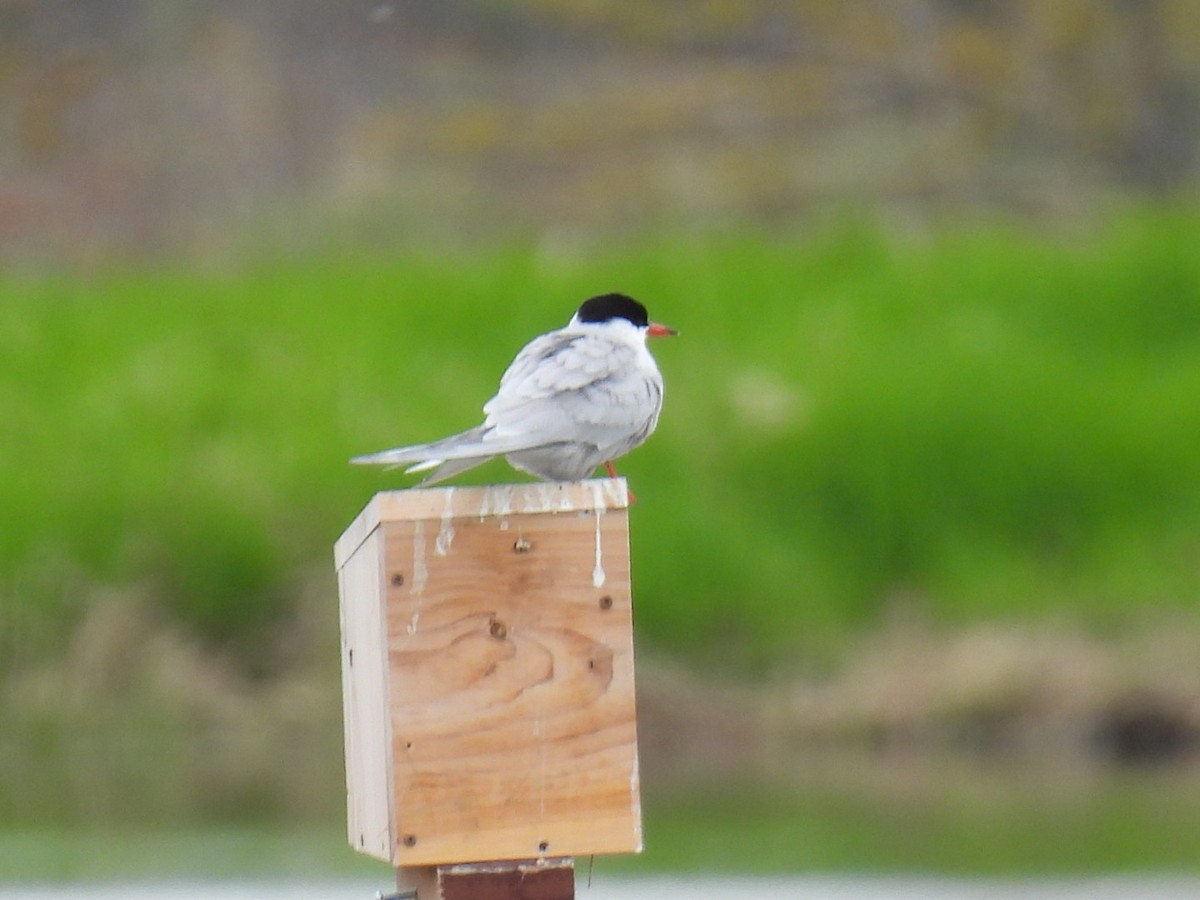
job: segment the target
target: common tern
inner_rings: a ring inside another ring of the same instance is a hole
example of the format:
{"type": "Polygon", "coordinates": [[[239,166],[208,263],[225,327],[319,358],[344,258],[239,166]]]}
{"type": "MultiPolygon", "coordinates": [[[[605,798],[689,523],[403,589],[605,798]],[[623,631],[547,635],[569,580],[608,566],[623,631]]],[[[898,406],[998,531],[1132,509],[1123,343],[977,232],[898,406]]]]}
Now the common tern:
{"type": "Polygon", "coordinates": [[[576,481],[587,477],[602,464],[616,478],[612,461],[643,443],[656,428],[663,401],[663,378],[646,345],[647,338],[674,335],[675,330],[649,320],[645,306],[628,296],[612,292],[585,300],[566,326],[534,338],[518,354],[502,376],[497,394],[482,407],[486,419],[475,428],[429,443],[396,448],[350,459],[354,465],[409,465],[405,472],[431,472],[420,484],[435,484],[501,455],[518,470],[548,481],[576,481]]]}

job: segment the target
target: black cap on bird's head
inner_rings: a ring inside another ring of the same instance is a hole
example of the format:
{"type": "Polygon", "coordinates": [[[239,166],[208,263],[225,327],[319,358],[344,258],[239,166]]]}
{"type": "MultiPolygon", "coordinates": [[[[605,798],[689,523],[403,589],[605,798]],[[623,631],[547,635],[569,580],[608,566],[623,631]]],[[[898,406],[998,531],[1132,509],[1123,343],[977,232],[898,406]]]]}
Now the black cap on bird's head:
{"type": "Polygon", "coordinates": [[[652,336],[665,336],[675,334],[674,330],[650,321],[646,309],[641,303],[626,295],[617,292],[592,297],[582,303],[573,319],[580,324],[601,324],[616,319],[625,319],[637,327],[647,329],[647,333],[652,336]]]}
{"type": "Polygon", "coordinates": [[[584,323],[603,323],[615,318],[624,318],[639,327],[646,327],[649,323],[647,310],[641,303],[626,295],[618,293],[610,293],[593,297],[583,302],[576,314],[578,321],[584,323]]]}

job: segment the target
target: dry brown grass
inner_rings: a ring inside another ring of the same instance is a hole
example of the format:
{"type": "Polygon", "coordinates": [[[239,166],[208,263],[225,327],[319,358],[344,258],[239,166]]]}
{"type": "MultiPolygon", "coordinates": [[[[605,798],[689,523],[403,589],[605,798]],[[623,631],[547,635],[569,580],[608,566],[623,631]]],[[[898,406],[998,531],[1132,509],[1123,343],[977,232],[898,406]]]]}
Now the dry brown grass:
{"type": "Polygon", "coordinates": [[[1190,761],[1200,747],[1200,629],[1194,620],[1158,621],[1124,634],[1099,636],[1075,628],[1012,623],[983,623],[946,630],[912,619],[895,619],[862,636],[836,669],[819,677],[786,680],[755,687],[711,683],[696,675],[656,662],[641,662],[639,723],[647,779],[733,770],[767,776],[793,772],[821,757],[964,759],[1008,760],[1015,766],[1105,767],[1190,761]]]}
{"type": "MultiPolygon", "coordinates": [[[[980,760],[1009,784],[1036,771],[1059,788],[1117,766],[1190,762],[1200,742],[1200,629],[1194,621],[1162,621],[1132,633],[1100,637],[1067,627],[987,623],[952,630],[898,617],[860,638],[839,666],[821,676],[751,685],[718,681],[644,654],[639,661],[639,724],[643,777],[649,790],[720,776],[816,784],[851,783],[872,791],[929,790],[931,784],[975,783],[980,760]]],[[[167,624],[146,600],[118,593],[96,599],[61,658],[16,672],[0,690],[0,782],[6,787],[0,816],[12,823],[229,821],[267,819],[325,822],[342,815],[341,703],[334,609],[323,580],[315,578],[288,627],[264,653],[287,659],[268,675],[254,674],[167,624]]]]}
{"type": "Polygon", "coordinates": [[[291,645],[296,658],[272,676],[248,675],[237,663],[166,624],[147,601],[116,593],[91,604],[63,657],[15,673],[2,689],[0,704],[6,724],[0,736],[0,779],[9,789],[2,817],[37,822],[89,821],[132,822],[286,817],[295,821],[325,816],[342,804],[341,704],[336,644],[329,644],[328,612],[315,595],[306,598],[282,643],[291,645]]]}

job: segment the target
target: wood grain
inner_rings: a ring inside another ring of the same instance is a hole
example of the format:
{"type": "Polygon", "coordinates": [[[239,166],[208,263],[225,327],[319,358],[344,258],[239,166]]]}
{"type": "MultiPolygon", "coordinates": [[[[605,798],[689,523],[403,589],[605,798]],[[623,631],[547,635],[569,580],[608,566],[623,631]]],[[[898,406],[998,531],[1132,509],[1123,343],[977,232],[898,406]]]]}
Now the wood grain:
{"type": "MultiPolygon", "coordinates": [[[[346,531],[338,551],[344,574],[362,556],[374,557],[383,610],[379,639],[386,652],[387,730],[392,862],[402,866],[639,851],[641,842],[626,495],[623,480],[505,488],[447,488],[378,495],[363,515],[379,517],[373,530],[360,521],[346,531]]],[[[351,740],[348,707],[347,756],[352,799],[381,776],[378,765],[351,740]],[[350,775],[352,746],[365,769],[350,775]]]]}

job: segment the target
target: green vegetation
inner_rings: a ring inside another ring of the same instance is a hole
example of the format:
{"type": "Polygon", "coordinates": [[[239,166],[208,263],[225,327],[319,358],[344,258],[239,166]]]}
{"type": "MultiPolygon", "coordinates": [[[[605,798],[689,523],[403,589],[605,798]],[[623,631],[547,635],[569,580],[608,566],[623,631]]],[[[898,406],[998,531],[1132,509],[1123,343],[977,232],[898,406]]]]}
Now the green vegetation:
{"type": "MultiPolygon", "coordinates": [[[[991,764],[965,777],[951,768],[905,764],[888,773],[894,787],[881,792],[877,786],[791,789],[772,784],[727,780],[664,796],[648,794],[645,811],[646,849],[641,856],[596,857],[594,877],[664,871],[767,873],[805,871],[910,872],[1005,876],[1056,875],[1142,870],[1195,871],[1195,841],[1200,815],[1192,792],[1180,792],[1177,772],[1102,777],[1098,784],[1056,771],[1012,772],[991,764]]],[[[313,878],[356,875],[387,880],[390,868],[350,851],[338,821],[330,820],[319,826],[114,828],[0,831],[0,879],[75,879],[280,876],[313,878]]],[[[579,872],[587,873],[589,861],[578,860],[579,872]]]]}
{"type": "Polygon", "coordinates": [[[791,791],[776,784],[721,783],[647,807],[648,847],[644,858],[604,861],[604,868],[761,872],[857,870],[882,873],[923,872],[1002,876],[1021,874],[1061,875],[1141,869],[1195,870],[1194,834],[1200,820],[1192,792],[1180,792],[1177,776],[1110,776],[1095,784],[1064,786],[1063,771],[1008,771],[991,761],[992,772],[975,771],[967,776],[942,763],[882,767],[893,782],[890,790],[864,784],[791,791]]]}
{"type": "MultiPolygon", "coordinates": [[[[409,484],[403,476],[346,467],[350,454],[432,437],[473,424],[505,363],[530,334],[561,324],[579,299],[600,290],[627,289],[684,335],[657,347],[669,390],[659,435],[622,465],[642,501],[633,514],[640,636],[651,645],[741,672],[776,668],[799,652],[817,664],[897,597],[918,603],[938,621],[1068,614],[1096,627],[1115,627],[1153,606],[1193,607],[1200,490],[1200,292],[1200,222],[1186,215],[1129,215],[1093,236],[1047,240],[996,227],[901,241],[857,226],[789,237],[664,238],[584,257],[551,247],[516,247],[464,259],[422,256],[269,264],[223,275],[188,272],[115,272],[93,279],[5,280],[0,286],[0,398],[7,434],[0,446],[3,659],[16,666],[62,642],[99,586],[145,592],[180,624],[256,660],[254,636],[286,615],[299,580],[327,573],[330,543],[375,489],[409,484]]],[[[499,465],[471,474],[487,481],[513,477],[499,465]]]]}
{"type": "Polygon", "coordinates": [[[93,829],[28,829],[0,833],[0,881],[53,880],[101,881],[126,878],[157,879],[189,877],[208,880],[285,876],[308,879],[348,876],[377,877],[385,884],[390,871],[386,864],[355,854],[346,843],[344,833],[335,827],[284,828],[257,826],[225,826],[219,827],[160,827],[150,830],[105,827],[93,829]]]}
{"type": "MultiPolygon", "coordinates": [[[[1000,227],[900,238],[853,224],[808,234],[659,237],[585,253],[567,244],[517,245],[470,257],[423,254],[265,263],[231,272],[120,270],[89,278],[3,278],[0,288],[0,662],[0,822],[0,856],[35,876],[54,864],[21,835],[28,825],[105,859],[113,848],[74,828],[182,826],[179,846],[114,862],[114,875],[188,861],[194,830],[240,822],[262,842],[248,867],[294,871],[293,841],[325,842],[324,825],[340,820],[339,711],[331,544],[374,491],[411,484],[402,474],[349,468],[348,456],[471,426],[512,354],[534,333],[560,325],[583,296],[616,288],[636,295],[683,336],[656,346],[668,387],[660,433],[620,465],[641,499],[632,512],[639,639],[647,650],[741,679],[865,671],[846,697],[880,673],[845,665],[882,621],[913,614],[934,630],[1005,621],[1103,636],[1157,619],[1157,633],[1194,633],[1200,500],[1200,218],[1178,213],[1125,213],[1092,234],[1048,237],[1000,227]],[[283,821],[317,835],[274,837],[258,825],[283,821]]],[[[852,777],[809,788],[686,793],[674,783],[647,798],[648,856],[601,866],[895,867],[1008,872],[1189,864],[1174,835],[1195,833],[1194,786],[1117,780],[1082,791],[1077,801],[1046,809],[1041,791],[979,807],[941,791],[940,768],[921,794],[891,802],[886,784],[857,794],[852,777]],[[718,851],[731,820],[752,852],[729,860],[718,851]]],[[[956,711],[954,722],[999,721],[1012,710],[988,685],[998,709],[956,711]]],[[[484,483],[517,477],[499,462],[466,477],[484,483]]]]}

